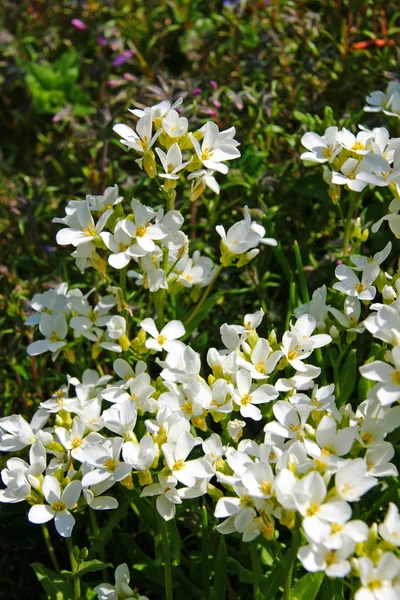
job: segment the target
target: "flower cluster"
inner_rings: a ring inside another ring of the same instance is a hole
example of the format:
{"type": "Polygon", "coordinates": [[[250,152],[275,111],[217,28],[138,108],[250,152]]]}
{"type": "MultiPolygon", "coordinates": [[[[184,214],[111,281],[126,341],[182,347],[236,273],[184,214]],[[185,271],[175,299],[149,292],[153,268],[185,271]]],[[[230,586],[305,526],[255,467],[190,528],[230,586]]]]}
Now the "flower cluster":
{"type": "MultiPolygon", "coordinates": [[[[114,127],[124,145],[140,154],[138,163],[152,179],[159,175],[169,210],[156,210],[133,198],[126,213],[117,186],[107,188],[102,196],[87,196],[85,201],[69,201],[56,241],[76,248],[73,254],[81,271],[91,264],[110,284],[102,297],[62,284],[33,298],[28,325],[38,325],[44,339],[31,343],[27,351],[33,356],[50,350],[55,361],[62,351],[71,363],[84,342],[93,361],[107,352],[104,364],[84,370],[80,378],[71,375],[38,409],[29,424],[20,414],[0,419],[0,450],[8,453],[30,448],[26,459],[11,457],[1,474],[5,489],[0,491],[1,503],[28,502],[30,522],[43,524],[53,519],[58,534],[69,539],[76,521],[85,511],[117,509],[121,493],[135,493],[154,500],[159,515],[167,522],[179,514],[180,506],[206,494],[214,501],[219,533],[239,533],[245,543],[262,536],[275,539],[285,527],[302,537],[296,556],[308,572],[324,571],[330,577],[342,578],[352,574],[361,580],[356,600],[395,598],[400,593],[399,514],[392,503],[382,524],[369,526],[360,516],[357,505],[372,488],[385,488],[384,478],[396,476],[395,449],[388,436],[400,426],[400,388],[400,288],[397,280],[380,268],[393,251],[391,242],[371,258],[354,255],[337,266],[329,305],[326,285],[314,291],[310,301],[298,307],[288,329],[279,336],[272,328],[266,336],[263,309],[246,315],[241,323],[221,325],[219,348],[209,347],[205,359],[191,347],[187,329],[180,319],[165,320],[165,300],[195,286],[208,287],[188,323],[201,305],[222,268],[244,265],[258,253],[260,244],[275,245],[245,206],[243,219],[228,229],[216,227],[222,241],[219,269],[210,258],[190,252],[182,214],[174,208],[175,187],[188,169],[192,182],[191,199],[197,199],[207,186],[219,193],[214,173],[227,173],[227,161],[239,156],[233,128],[220,132],[212,121],[190,134],[187,119],[175,111],[181,101],[131,111],[139,119],[135,129],[121,124],[114,127]],[[383,345],[359,370],[367,385],[360,405],[351,403],[338,374],[354,340],[370,334],[383,345]],[[153,294],[157,314],[140,319],[129,307],[125,276],[153,294]],[[335,383],[326,381],[327,365],[321,350],[327,347],[335,383]],[[106,264],[122,273],[120,286],[112,285],[106,264]],[[74,342],[67,341],[68,329],[72,329],[74,342]],[[154,156],[158,155],[163,169],[160,173],[154,156]]],[[[385,186],[398,195],[400,139],[390,139],[386,129],[362,130],[357,136],[331,126],[322,137],[307,132],[302,140],[308,151],[301,158],[332,166],[325,178],[333,189],[340,185],[359,193],[371,185],[385,186]]],[[[94,589],[99,598],[137,598],[129,585],[129,570],[125,563],[116,568],[115,585],[101,584],[94,589]]]]}

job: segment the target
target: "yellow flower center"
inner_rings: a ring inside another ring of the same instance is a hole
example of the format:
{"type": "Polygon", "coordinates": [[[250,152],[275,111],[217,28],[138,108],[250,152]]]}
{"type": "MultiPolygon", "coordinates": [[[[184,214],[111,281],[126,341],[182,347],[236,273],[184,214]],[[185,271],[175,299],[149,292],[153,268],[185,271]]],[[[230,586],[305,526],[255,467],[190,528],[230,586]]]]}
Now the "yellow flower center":
{"type": "Polygon", "coordinates": [[[74,449],[80,447],[82,443],[82,439],[81,439],[76,436],[71,439],[71,448],[74,449]]]}
{"type": "Polygon", "coordinates": [[[94,226],[95,225],[90,224],[87,228],[82,229],[82,232],[87,236],[91,237],[95,237],[97,236],[97,232],[94,226]]]}
{"type": "Polygon", "coordinates": [[[240,503],[243,507],[248,508],[249,508],[253,507],[253,502],[250,496],[249,495],[245,495],[240,498],[240,503]]]}
{"type": "Polygon", "coordinates": [[[365,145],[359,141],[356,141],[354,145],[352,147],[353,150],[361,150],[365,148],[365,145]]]}
{"type": "Polygon", "coordinates": [[[180,459],[181,460],[176,461],[173,466],[172,470],[175,471],[179,471],[183,469],[184,467],[184,460],[180,459]]]}
{"type": "Polygon", "coordinates": [[[54,511],[57,512],[61,512],[65,510],[66,509],[66,505],[62,502],[60,500],[56,500],[58,501],[53,502],[51,506],[54,511]]]}
{"type": "Polygon", "coordinates": [[[338,523],[331,523],[331,529],[333,534],[337,533],[343,530],[343,525],[342,525],[338,523]]]}
{"type": "Polygon", "coordinates": [[[162,335],[158,335],[157,340],[158,344],[161,346],[163,346],[167,340],[167,338],[166,337],[162,335]]]}
{"type": "Polygon", "coordinates": [[[139,226],[136,231],[136,237],[142,237],[146,234],[147,230],[148,229],[144,226],[139,226]]]}
{"type": "Polygon", "coordinates": [[[188,401],[185,401],[182,405],[181,407],[183,411],[187,414],[191,414],[193,410],[192,404],[188,401]]]}
{"type": "Polygon", "coordinates": [[[362,283],[360,283],[355,285],[355,290],[359,293],[363,292],[365,289],[365,285],[362,283]]]}
{"type": "Polygon", "coordinates": [[[251,404],[252,397],[250,394],[246,393],[240,400],[240,404],[243,406],[247,406],[250,402],[251,404]]]}
{"type": "Polygon", "coordinates": [[[309,517],[316,515],[320,510],[320,505],[316,504],[318,503],[311,502],[307,510],[306,511],[307,516],[311,516],[309,517]]]}
{"type": "Polygon", "coordinates": [[[400,385],[400,370],[396,371],[397,372],[392,373],[391,377],[395,385],[400,385]]]}
{"type": "Polygon", "coordinates": [[[201,156],[201,160],[204,161],[212,159],[213,153],[209,148],[205,148],[202,152],[201,156]]]}
{"type": "Polygon", "coordinates": [[[288,353],[288,360],[293,360],[297,358],[298,357],[298,353],[294,350],[290,350],[288,353]]]}
{"type": "Polygon", "coordinates": [[[324,158],[328,159],[332,157],[332,149],[330,148],[324,148],[322,151],[324,158]]]}
{"type": "Polygon", "coordinates": [[[117,467],[117,463],[115,459],[111,458],[108,458],[104,460],[104,465],[109,472],[115,472],[115,471],[117,467]]]}
{"type": "Polygon", "coordinates": [[[382,583],[380,580],[376,579],[377,580],[373,580],[368,583],[368,589],[373,590],[379,589],[382,587],[382,583]]]}
{"type": "Polygon", "coordinates": [[[260,488],[263,494],[268,495],[270,495],[272,487],[272,483],[267,481],[263,481],[260,486],[260,488]]]}
{"type": "Polygon", "coordinates": [[[257,370],[260,373],[265,373],[265,364],[262,360],[255,365],[256,372],[257,370]]]}
{"type": "Polygon", "coordinates": [[[361,436],[361,438],[365,445],[370,445],[374,438],[373,434],[365,432],[361,436]]]}
{"type": "Polygon", "coordinates": [[[333,550],[328,552],[325,558],[326,565],[329,567],[330,566],[336,562],[336,551],[333,550]]]}

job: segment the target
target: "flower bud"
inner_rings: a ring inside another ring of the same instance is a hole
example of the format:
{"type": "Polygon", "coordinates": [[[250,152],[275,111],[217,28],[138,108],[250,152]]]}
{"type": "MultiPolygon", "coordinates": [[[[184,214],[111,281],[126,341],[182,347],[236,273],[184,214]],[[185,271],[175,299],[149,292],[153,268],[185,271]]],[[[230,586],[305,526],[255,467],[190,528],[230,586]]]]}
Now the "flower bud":
{"type": "Polygon", "coordinates": [[[338,328],[334,325],[332,325],[329,330],[329,335],[334,339],[336,339],[340,336],[338,328]]]}
{"type": "Polygon", "coordinates": [[[391,302],[396,299],[396,292],[392,286],[386,284],[383,288],[382,290],[382,294],[383,298],[386,302],[391,302]]]}
{"type": "Polygon", "coordinates": [[[242,436],[243,431],[243,427],[247,424],[245,422],[237,419],[230,421],[229,422],[227,426],[228,432],[231,437],[233,441],[237,442],[242,436]]]}

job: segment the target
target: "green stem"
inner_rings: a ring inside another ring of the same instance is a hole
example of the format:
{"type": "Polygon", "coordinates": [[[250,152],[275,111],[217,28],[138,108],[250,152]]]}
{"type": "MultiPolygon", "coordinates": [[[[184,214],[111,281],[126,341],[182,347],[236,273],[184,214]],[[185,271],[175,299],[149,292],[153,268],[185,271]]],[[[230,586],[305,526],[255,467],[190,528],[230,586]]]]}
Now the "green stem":
{"type": "Polygon", "coordinates": [[[199,302],[192,313],[189,317],[184,323],[186,327],[195,317],[199,312],[212,289],[219,275],[224,267],[220,265],[215,274],[212,280],[206,289],[204,293],[199,302]]]}
{"type": "Polygon", "coordinates": [[[126,283],[127,267],[124,267],[124,268],[120,270],[120,276],[119,287],[121,288],[122,298],[125,302],[126,298],[126,283]]]}
{"type": "Polygon", "coordinates": [[[294,244],[294,250],[297,270],[298,270],[300,289],[302,297],[302,301],[305,303],[309,303],[310,301],[306,279],[305,277],[303,263],[298,242],[295,239],[294,244]]]}
{"type": "Polygon", "coordinates": [[[358,200],[356,194],[353,193],[350,198],[345,227],[344,234],[343,249],[342,253],[344,257],[349,255],[349,247],[351,230],[352,222],[353,217],[355,208],[358,200]]]}
{"type": "MultiPolygon", "coordinates": [[[[70,560],[71,567],[71,571],[75,574],[78,569],[78,563],[74,554],[74,550],[71,537],[66,537],[66,542],[70,560]]],[[[73,576],[73,593],[74,595],[73,600],[81,600],[81,588],[79,574],[73,576]]]]}
{"type": "Polygon", "coordinates": [[[172,567],[170,547],[169,544],[167,526],[165,520],[161,517],[159,517],[159,521],[162,541],[164,560],[165,587],[165,600],[173,600],[172,575],[172,567]]]}
{"type": "MultiPolygon", "coordinates": [[[[97,519],[96,511],[89,508],[89,513],[90,517],[93,534],[95,539],[99,545],[98,554],[100,560],[105,564],[105,556],[104,545],[101,544],[102,537],[101,534],[97,519]]],[[[105,567],[102,572],[103,581],[107,581],[108,577],[107,570],[105,567]]]]}
{"type": "Polygon", "coordinates": [[[262,572],[257,547],[257,543],[258,542],[254,541],[250,543],[250,549],[252,570],[253,582],[253,594],[254,600],[260,600],[261,596],[260,595],[260,585],[262,577],[262,572]]]}
{"type": "Polygon", "coordinates": [[[50,536],[48,529],[46,524],[42,524],[42,530],[44,538],[50,558],[53,566],[56,572],[60,572],[60,567],[50,536]]]}
{"type": "Polygon", "coordinates": [[[295,527],[292,531],[292,542],[287,560],[288,563],[286,567],[286,571],[284,581],[284,600],[292,600],[292,580],[293,572],[298,550],[300,543],[300,532],[296,523],[295,527]]]}
{"type": "Polygon", "coordinates": [[[206,598],[208,598],[210,593],[209,564],[209,547],[210,539],[209,541],[208,522],[208,516],[206,504],[203,498],[202,515],[202,564],[203,586],[204,593],[206,598]]]}

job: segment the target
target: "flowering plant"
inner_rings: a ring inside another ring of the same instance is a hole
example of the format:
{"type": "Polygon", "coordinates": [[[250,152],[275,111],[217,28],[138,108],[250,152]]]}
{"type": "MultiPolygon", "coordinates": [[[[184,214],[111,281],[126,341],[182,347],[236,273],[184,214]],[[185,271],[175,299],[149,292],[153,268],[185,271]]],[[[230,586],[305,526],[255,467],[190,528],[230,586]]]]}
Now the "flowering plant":
{"type": "MultiPolygon", "coordinates": [[[[296,308],[287,330],[280,336],[264,322],[264,309],[238,317],[238,323],[221,325],[219,348],[208,348],[205,357],[192,346],[205,315],[214,307],[218,294],[210,295],[225,268],[246,266],[264,246],[278,245],[243,206],[243,218],[227,229],[222,224],[216,228],[221,240],[218,266],[211,257],[192,250],[182,213],[189,202],[199,202],[207,189],[218,195],[220,176],[228,174],[228,162],[240,156],[234,128],[222,131],[211,121],[191,132],[179,100],[131,111],[137,120],[134,127],[119,123],[113,127],[123,146],[136,154],[139,168],[158,183],[160,199],[148,207],[135,198],[126,203],[116,184],[102,194],[70,201],[58,223],[57,243],[73,247],[72,255],[81,274],[93,268],[95,285],[88,293],[64,283],[33,298],[27,325],[37,327],[39,336],[26,349],[31,356],[50,353],[52,361],[68,360],[72,369],[48,400],[43,400],[29,423],[21,414],[0,419],[0,451],[26,453],[9,459],[2,475],[1,503],[29,503],[28,521],[41,525],[55,572],[60,568],[47,524],[53,519],[56,532],[66,540],[72,569],[58,574],[36,565],[45,589],[49,582],[68,598],[142,598],[142,590],[132,589],[128,558],[116,566],[115,577],[92,588],[85,581],[86,573],[100,571],[107,576],[106,544],[130,507],[141,519],[150,518],[150,530],[158,532],[165,571],[164,598],[174,598],[172,555],[179,551],[179,526],[189,507],[201,508],[203,588],[192,596],[224,598],[229,560],[244,568],[226,553],[224,535],[235,535],[251,545],[251,582],[255,598],[274,598],[281,588],[285,597],[316,597],[325,577],[349,586],[357,600],[400,598],[400,517],[395,502],[397,469],[394,463],[396,431],[400,424],[400,334],[399,273],[387,273],[380,267],[392,252],[392,241],[370,259],[357,253],[369,233],[354,216],[367,190],[386,187],[393,196],[388,213],[371,227],[374,234],[385,220],[395,236],[399,235],[400,182],[400,141],[381,126],[370,131],[361,126],[358,134],[331,125],[322,136],[310,131],[303,136],[303,161],[322,164],[330,198],[340,208],[347,201],[342,257],[335,271],[337,281],[329,291],[324,284],[309,297],[298,244],[294,246],[304,304],[296,308]],[[220,536],[215,567],[210,568],[207,535],[215,517],[220,536]],[[74,526],[83,528],[89,519],[92,528],[90,550],[73,545],[74,526]],[[101,531],[97,521],[97,511],[114,511],[101,531]],[[76,373],[76,356],[87,357],[87,369],[76,373]],[[357,348],[364,343],[359,378],[357,348]],[[377,506],[363,500],[376,490],[377,506]],[[370,521],[382,505],[379,524],[370,521]],[[309,573],[300,575],[299,564],[309,573]]],[[[371,107],[396,116],[398,88],[392,85],[386,94],[375,92],[368,97],[371,107]]],[[[140,558],[135,556],[136,571],[140,571],[140,558]]]]}

